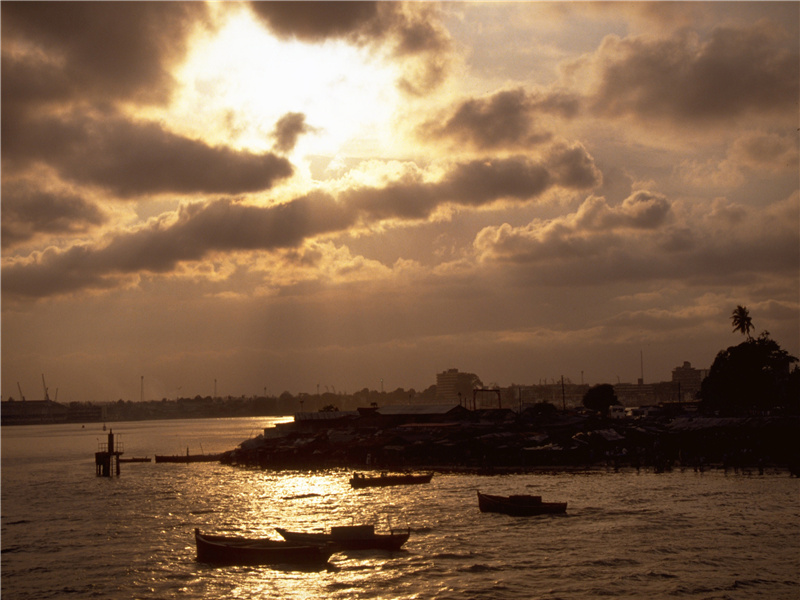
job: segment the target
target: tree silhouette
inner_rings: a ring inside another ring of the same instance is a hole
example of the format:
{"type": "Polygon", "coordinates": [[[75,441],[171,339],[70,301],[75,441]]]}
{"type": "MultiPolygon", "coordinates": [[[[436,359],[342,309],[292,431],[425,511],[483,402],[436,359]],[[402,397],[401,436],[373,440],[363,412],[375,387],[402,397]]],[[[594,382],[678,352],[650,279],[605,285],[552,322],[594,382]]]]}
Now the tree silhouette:
{"type": "Polygon", "coordinates": [[[747,341],[719,352],[710,369],[708,376],[702,381],[700,393],[704,409],[732,414],[755,410],[767,411],[777,407],[795,415],[800,405],[797,390],[800,383],[800,370],[791,366],[799,361],[769,337],[769,333],[765,331],[756,339],[749,337],[747,341]]]}
{"type": "Polygon", "coordinates": [[[611,384],[599,384],[590,388],[584,395],[582,403],[585,407],[599,412],[604,415],[607,415],[611,405],[616,405],[620,404],[615,393],[614,388],[611,384]]]}
{"type": "Polygon", "coordinates": [[[749,339],[752,339],[750,333],[754,328],[748,309],[744,306],[738,304],[732,313],[731,318],[733,326],[733,331],[739,331],[749,339]]]}

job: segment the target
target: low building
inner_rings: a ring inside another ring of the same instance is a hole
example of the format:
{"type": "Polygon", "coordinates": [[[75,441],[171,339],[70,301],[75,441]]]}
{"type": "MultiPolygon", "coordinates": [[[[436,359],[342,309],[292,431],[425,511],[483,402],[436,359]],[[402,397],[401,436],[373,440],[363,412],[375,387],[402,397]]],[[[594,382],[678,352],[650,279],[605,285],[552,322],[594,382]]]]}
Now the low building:
{"type": "Polygon", "coordinates": [[[50,400],[28,400],[18,401],[10,400],[2,403],[0,410],[0,418],[3,425],[41,424],[58,423],[65,423],[68,419],[68,407],[50,400]]]}

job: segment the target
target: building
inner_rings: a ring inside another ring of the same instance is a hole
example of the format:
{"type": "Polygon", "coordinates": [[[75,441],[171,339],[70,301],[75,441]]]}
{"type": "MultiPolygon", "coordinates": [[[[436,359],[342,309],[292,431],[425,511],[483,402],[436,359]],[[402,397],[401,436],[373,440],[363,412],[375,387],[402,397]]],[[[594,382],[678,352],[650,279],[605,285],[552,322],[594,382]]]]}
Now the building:
{"type": "Polygon", "coordinates": [[[679,401],[692,401],[696,398],[701,386],[702,381],[710,372],[706,369],[697,369],[692,367],[690,362],[685,361],[682,366],[676,367],[672,372],[672,382],[677,384],[679,392],[679,401]]]}
{"type": "Polygon", "coordinates": [[[468,405],[472,403],[474,389],[484,387],[478,376],[472,373],[463,373],[454,368],[441,373],[438,373],[436,377],[436,397],[438,402],[443,403],[461,404],[468,405]]]}
{"type": "Polygon", "coordinates": [[[0,413],[3,425],[45,424],[54,423],[66,423],[68,419],[68,407],[50,400],[28,400],[18,401],[10,400],[2,402],[0,413]]]}

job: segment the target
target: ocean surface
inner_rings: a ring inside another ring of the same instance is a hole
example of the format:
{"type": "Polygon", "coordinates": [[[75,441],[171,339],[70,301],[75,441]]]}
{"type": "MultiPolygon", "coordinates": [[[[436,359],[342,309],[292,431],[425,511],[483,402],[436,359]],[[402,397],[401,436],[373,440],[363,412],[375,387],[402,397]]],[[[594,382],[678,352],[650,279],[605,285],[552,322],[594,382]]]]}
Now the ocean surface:
{"type": "MultiPolygon", "coordinates": [[[[2,553],[0,593],[4,600],[59,598],[148,599],[252,598],[267,599],[488,599],[689,598],[800,599],[800,480],[783,471],[740,473],[677,471],[661,474],[643,471],[480,476],[436,474],[429,485],[351,490],[347,471],[275,472],[237,468],[213,463],[182,464],[122,463],[120,477],[102,478],[95,475],[94,453],[108,435],[98,424],[2,427],[2,553]],[[193,529],[275,537],[275,525],[308,531],[353,523],[375,523],[378,530],[391,526],[413,529],[409,541],[399,553],[365,551],[333,554],[328,568],[308,571],[266,567],[214,567],[196,562],[193,529]],[[541,494],[545,501],[568,501],[566,516],[514,517],[478,512],[476,490],[499,494],[522,493],[541,494]]],[[[275,422],[268,418],[227,419],[109,423],[128,456],[226,451],[275,422]]]]}

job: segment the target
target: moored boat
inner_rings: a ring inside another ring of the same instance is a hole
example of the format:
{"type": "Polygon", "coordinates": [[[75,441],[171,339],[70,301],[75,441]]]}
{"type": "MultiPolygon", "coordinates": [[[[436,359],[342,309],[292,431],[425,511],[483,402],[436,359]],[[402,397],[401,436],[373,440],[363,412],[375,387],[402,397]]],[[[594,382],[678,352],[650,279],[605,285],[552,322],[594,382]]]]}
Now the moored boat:
{"type": "Polygon", "coordinates": [[[382,473],[378,476],[374,477],[366,476],[357,472],[349,479],[350,483],[353,488],[375,487],[402,485],[424,484],[430,482],[433,475],[432,473],[424,474],[402,474],[390,475],[386,473],[382,473]]]}
{"type": "Polygon", "coordinates": [[[152,459],[149,457],[134,457],[124,458],[120,457],[119,460],[120,463],[138,463],[151,462],[152,459]]]}
{"type": "Polygon", "coordinates": [[[525,516],[566,513],[567,502],[543,502],[541,496],[527,495],[519,495],[503,496],[484,494],[477,491],[480,512],[493,512],[516,516],[525,516]]]}
{"type": "Polygon", "coordinates": [[[285,540],[297,543],[324,544],[331,543],[336,549],[353,550],[375,549],[386,550],[399,550],[408,539],[410,535],[410,529],[406,531],[396,531],[392,530],[387,534],[376,534],[373,525],[356,525],[352,526],[332,526],[330,533],[318,533],[294,532],[281,528],[275,529],[285,540]]]}
{"type": "Polygon", "coordinates": [[[198,561],[213,564],[242,565],[273,564],[325,565],[335,549],[328,545],[312,544],[298,544],[293,542],[263,538],[252,538],[203,534],[197,527],[194,529],[198,561]]]}

